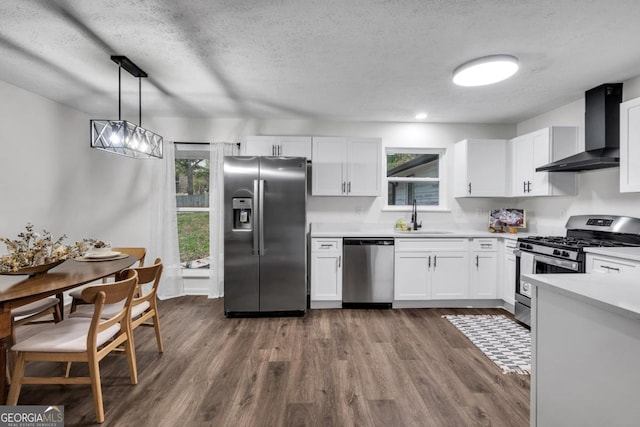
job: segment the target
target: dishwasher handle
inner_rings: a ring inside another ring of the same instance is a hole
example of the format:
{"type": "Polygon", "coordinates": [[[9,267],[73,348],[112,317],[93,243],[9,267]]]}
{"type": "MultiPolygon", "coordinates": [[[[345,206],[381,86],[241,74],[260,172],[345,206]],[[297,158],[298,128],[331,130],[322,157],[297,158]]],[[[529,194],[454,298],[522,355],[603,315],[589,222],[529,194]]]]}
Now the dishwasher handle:
{"type": "Polygon", "coordinates": [[[348,238],[344,238],[343,245],[352,246],[394,246],[394,239],[368,239],[348,238]]]}

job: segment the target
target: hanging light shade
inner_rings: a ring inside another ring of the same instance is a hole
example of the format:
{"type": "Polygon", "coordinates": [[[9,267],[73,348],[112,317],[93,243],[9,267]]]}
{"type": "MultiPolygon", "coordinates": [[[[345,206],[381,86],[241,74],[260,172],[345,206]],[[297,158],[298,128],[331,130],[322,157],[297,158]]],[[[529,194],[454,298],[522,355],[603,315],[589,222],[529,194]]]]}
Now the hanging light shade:
{"type": "Polygon", "coordinates": [[[453,77],[453,81],[456,85],[463,86],[481,86],[496,83],[504,80],[512,76],[518,71],[519,63],[516,57],[509,55],[492,55],[475,59],[461,65],[454,70],[453,77]]]}
{"type": "Polygon", "coordinates": [[[112,56],[111,59],[118,64],[119,78],[119,94],[118,98],[119,104],[118,120],[90,120],[91,147],[117,154],[135,158],[162,158],[163,137],[141,126],[141,78],[146,78],[147,74],[126,57],[122,56],[112,56]],[[122,68],[139,79],[139,125],[121,119],[121,72],[122,68]]]}

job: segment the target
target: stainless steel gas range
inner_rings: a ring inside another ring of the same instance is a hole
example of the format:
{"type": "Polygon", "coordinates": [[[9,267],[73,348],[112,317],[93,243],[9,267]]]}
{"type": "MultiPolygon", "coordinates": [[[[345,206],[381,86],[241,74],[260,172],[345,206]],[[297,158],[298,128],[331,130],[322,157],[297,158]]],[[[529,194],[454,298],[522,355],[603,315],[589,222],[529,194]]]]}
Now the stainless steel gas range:
{"type": "Polygon", "coordinates": [[[516,272],[515,317],[524,324],[530,325],[530,315],[532,285],[521,278],[521,274],[585,273],[585,255],[584,248],[589,247],[640,246],[640,219],[631,217],[602,215],[579,215],[570,217],[566,225],[566,236],[531,236],[518,239],[516,254],[516,272]]]}

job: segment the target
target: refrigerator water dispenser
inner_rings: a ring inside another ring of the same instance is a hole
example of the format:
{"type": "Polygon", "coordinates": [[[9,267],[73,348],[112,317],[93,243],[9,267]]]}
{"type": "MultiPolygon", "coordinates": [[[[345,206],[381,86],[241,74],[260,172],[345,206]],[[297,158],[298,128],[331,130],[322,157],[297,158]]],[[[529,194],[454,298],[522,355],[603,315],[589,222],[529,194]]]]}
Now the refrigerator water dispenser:
{"type": "Polygon", "coordinates": [[[233,198],[232,204],[233,214],[233,231],[242,230],[252,230],[252,198],[233,198]]]}

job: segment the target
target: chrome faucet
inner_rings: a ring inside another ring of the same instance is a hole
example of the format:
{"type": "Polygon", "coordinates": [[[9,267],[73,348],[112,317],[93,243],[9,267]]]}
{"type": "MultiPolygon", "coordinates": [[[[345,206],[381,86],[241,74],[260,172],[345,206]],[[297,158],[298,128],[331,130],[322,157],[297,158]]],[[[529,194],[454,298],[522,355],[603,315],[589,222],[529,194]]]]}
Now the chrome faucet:
{"type": "Polygon", "coordinates": [[[413,203],[411,219],[412,229],[415,231],[422,227],[422,222],[418,223],[417,214],[417,204],[416,199],[413,199],[413,203]]]}

